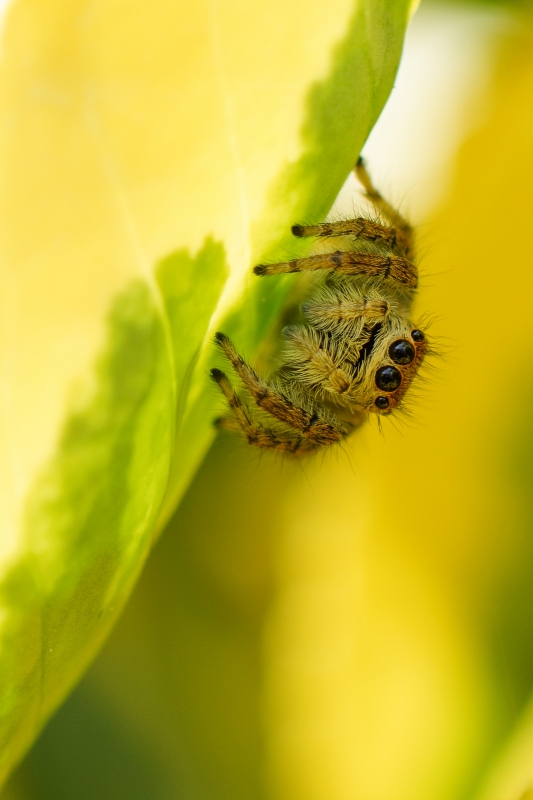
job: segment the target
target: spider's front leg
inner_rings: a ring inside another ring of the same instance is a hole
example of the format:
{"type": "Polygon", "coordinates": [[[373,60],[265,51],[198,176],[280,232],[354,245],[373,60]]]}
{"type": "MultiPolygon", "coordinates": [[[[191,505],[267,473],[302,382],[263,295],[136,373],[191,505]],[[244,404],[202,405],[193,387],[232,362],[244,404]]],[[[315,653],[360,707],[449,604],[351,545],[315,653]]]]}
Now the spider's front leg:
{"type": "MultiPolygon", "coordinates": [[[[333,444],[345,438],[351,430],[350,426],[325,417],[317,404],[313,403],[313,411],[308,411],[270,385],[260,379],[254,371],[237,352],[226,334],[219,332],[215,336],[215,340],[250,394],[257,406],[281,422],[289,426],[316,446],[333,444]]],[[[211,373],[228,400],[235,415],[235,411],[229,396],[229,390],[236,397],[225,376],[219,369],[211,373]],[[225,385],[222,375],[228,383],[225,385]]],[[[236,419],[242,427],[240,419],[236,419]]]]}
{"type": "Polygon", "coordinates": [[[249,444],[265,449],[277,450],[295,455],[303,455],[316,449],[316,445],[304,437],[287,431],[277,431],[252,418],[247,409],[232,387],[226,375],[220,370],[215,368],[211,370],[211,378],[216,382],[226,399],[232,415],[231,417],[223,417],[216,421],[217,427],[237,432],[242,432],[249,444]]]}

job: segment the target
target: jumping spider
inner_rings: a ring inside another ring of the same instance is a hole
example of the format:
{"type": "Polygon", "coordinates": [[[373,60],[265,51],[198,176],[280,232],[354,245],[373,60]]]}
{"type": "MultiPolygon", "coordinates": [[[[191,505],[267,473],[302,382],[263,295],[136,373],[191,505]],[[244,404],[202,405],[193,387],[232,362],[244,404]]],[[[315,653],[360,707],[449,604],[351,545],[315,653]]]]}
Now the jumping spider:
{"type": "Polygon", "coordinates": [[[291,325],[283,329],[285,344],[283,364],[268,382],[262,380],[237,352],[226,335],[218,331],[215,340],[239,377],[252,400],[265,413],[262,420],[256,418],[233,389],[225,373],[215,368],[210,372],[229,404],[230,416],[218,420],[218,426],[242,432],[251,445],[301,455],[341,441],[371,413],[386,415],[399,406],[428,349],[426,336],[408,317],[417,285],[417,269],[413,261],[413,231],[411,225],[374,188],[363,161],[360,157],[354,171],[384,223],[362,217],[346,221],[292,226],[292,233],[298,237],[337,237],[343,249],[308,256],[283,263],[257,265],[253,271],[258,276],[322,270],[326,273],[301,308],[306,324],[291,325]]]}

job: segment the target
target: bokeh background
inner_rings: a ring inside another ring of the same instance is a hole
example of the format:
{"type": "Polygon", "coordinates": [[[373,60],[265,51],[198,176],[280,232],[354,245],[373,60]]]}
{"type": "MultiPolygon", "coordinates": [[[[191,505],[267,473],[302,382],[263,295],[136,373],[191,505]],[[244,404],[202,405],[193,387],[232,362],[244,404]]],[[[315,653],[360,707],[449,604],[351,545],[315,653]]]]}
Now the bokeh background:
{"type": "MultiPolygon", "coordinates": [[[[533,736],[528,739],[528,701],[533,688],[533,363],[530,344],[533,325],[533,257],[531,250],[533,171],[533,14],[528,4],[440,3],[423,0],[409,31],[396,87],[364,151],[377,184],[418,224],[422,279],[416,312],[431,315],[431,332],[442,353],[427,368],[406,417],[382,427],[368,424],[341,449],[298,463],[258,453],[227,434],[218,438],[154,551],[123,616],[88,674],[50,723],[1,796],[5,800],[403,800],[524,800],[533,790],[533,736]]],[[[335,213],[348,213],[361,203],[351,177],[340,194],[335,213]]]]}

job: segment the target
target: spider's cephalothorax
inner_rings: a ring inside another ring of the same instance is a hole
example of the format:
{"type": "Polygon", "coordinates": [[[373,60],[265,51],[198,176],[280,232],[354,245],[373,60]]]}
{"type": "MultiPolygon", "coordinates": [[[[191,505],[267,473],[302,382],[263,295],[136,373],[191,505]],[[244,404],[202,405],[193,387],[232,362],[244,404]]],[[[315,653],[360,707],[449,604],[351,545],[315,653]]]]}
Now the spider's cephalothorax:
{"type": "Polygon", "coordinates": [[[339,241],[339,249],[282,263],[257,265],[253,272],[259,276],[315,270],[324,271],[324,277],[301,307],[305,323],[286,327],[283,331],[285,342],[283,365],[267,383],[241,357],[225,334],[217,332],[215,340],[241,380],[252,401],[264,413],[259,419],[235,392],[224,372],[213,368],[211,375],[227,399],[231,415],[218,421],[219,426],[241,431],[251,445],[298,454],[303,454],[342,440],[370,413],[386,415],[399,406],[427,351],[426,335],[408,319],[417,281],[417,269],[413,261],[413,232],[411,226],[381,195],[372,184],[363,162],[360,158],[354,170],[384,222],[364,218],[306,226],[294,225],[291,232],[298,237],[315,236],[339,241]]]}

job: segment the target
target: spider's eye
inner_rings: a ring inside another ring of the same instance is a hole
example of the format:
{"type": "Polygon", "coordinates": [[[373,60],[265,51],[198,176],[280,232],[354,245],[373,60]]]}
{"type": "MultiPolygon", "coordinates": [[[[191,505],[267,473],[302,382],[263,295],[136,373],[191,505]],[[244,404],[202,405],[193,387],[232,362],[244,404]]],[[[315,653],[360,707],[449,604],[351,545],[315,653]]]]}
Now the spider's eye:
{"type": "Polygon", "coordinates": [[[397,340],[391,344],[388,351],[391,360],[398,364],[406,365],[412,362],[415,357],[415,350],[412,344],[406,340],[397,340]]]}
{"type": "Polygon", "coordinates": [[[423,342],[425,338],[424,334],[421,330],[417,329],[414,329],[411,333],[411,335],[414,341],[418,343],[423,342]]]}
{"type": "Polygon", "coordinates": [[[377,370],[375,381],[378,388],[384,391],[391,392],[397,389],[400,385],[402,380],[402,376],[400,372],[396,367],[388,366],[384,366],[377,370]]]}
{"type": "Polygon", "coordinates": [[[389,400],[387,397],[383,396],[378,396],[375,400],[375,404],[377,407],[381,409],[385,409],[389,407],[389,400]]]}

